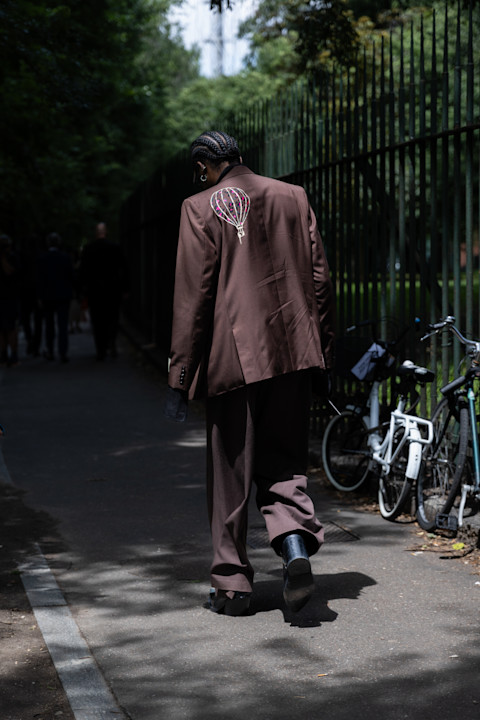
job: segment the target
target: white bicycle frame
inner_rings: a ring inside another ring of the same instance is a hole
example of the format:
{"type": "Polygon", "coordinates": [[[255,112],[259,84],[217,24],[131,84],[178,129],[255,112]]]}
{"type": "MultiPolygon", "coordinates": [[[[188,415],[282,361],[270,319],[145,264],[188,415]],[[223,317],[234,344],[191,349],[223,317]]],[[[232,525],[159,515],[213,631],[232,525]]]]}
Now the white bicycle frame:
{"type": "MultiPolygon", "coordinates": [[[[387,475],[402,451],[406,443],[409,443],[408,461],[405,475],[408,479],[413,481],[417,479],[420,470],[423,447],[433,442],[433,425],[431,421],[404,413],[406,403],[406,399],[402,397],[396,409],[391,412],[390,418],[389,429],[383,439],[378,431],[369,432],[367,443],[372,452],[370,464],[379,464],[382,476],[387,475]],[[403,436],[393,451],[393,441],[396,429],[404,427],[403,436]],[[426,433],[426,438],[422,434],[421,427],[426,433]]],[[[379,392],[380,382],[374,381],[369,398],[370,414],[362,417],[368,429],[379,428],[379,392]]]]}

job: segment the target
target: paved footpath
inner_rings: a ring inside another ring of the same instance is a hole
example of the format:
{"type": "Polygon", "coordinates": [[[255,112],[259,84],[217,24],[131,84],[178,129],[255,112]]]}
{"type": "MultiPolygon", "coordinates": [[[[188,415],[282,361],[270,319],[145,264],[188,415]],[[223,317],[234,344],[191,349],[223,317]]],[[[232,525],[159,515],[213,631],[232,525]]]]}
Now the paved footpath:
{"type": "Polygon", "coordinates": [[[252,506],[249,545],[257,575],[250,617],[240,618],[218,616],[203,608],[209,588],[210,543],[204,493],[205,441],[201,409],[193,406],[188,423],[179,426],[163,419],[164,379],[147,369],[124,341],[118,359],[95,363],[90,334],[72,335],[71,363],[64,365],[26,358],[18,367],[0,373],[0,415],[9,432],[2,442],[4,462],[0,469],[18,489],[25,491],[24,503],[51,519],[52,530],[39,537],[38,552],[32,552],[20,568],[40,625],[77,720],[133,719],[139,720],[285,720],[362,720],[367,719],[478,720],[480,713],[479,577],[467,563],[416,550],[415,524],[388,523],[377,514],[364,512],[324,491],[317,481],[310,484],[319,516],[327,527],[326,543],[313,561],[316,586],[315,598],[297,615],[286,612],[281,596],[282,574],[279,560],[267,546],[261,518],[252,506]]]}

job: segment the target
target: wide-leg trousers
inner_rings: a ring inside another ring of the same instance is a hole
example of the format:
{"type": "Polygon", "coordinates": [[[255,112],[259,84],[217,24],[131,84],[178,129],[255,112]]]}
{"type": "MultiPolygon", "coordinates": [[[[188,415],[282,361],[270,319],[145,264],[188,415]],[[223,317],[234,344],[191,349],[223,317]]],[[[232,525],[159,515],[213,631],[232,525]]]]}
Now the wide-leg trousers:
{"type": "Polygon", "coordinates": [[[307,485],[308,443],[311,395],[311,379],[309,370],[291,373],[249,385],[208,399],[206,404],[207,424],[207,498],[213,548],[213,559],[211,569],[211,585],[217,589],[250,592],[252,587],[254,571],[249,561],[246,548],[249,498],[252,486],[256,484],[256,503],[265,520],[271,546],[280,555],[283,538],[289,533],[298,532],[303,536],[309,555],[314,554],[323,542],[323,529],[315,514],[313,503],[306,491],[307,485]]]}

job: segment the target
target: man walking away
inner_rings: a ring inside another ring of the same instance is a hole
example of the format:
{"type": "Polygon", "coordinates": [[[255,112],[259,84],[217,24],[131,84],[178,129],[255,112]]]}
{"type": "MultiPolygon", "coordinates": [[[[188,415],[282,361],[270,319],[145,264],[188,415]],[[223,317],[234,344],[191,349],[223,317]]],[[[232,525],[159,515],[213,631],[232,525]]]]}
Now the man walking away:
{"type": "Polygon", "coordinates": [[[309,557],[317,552],[323,541],[323,530],[307,492],[308,438],[313,368],[325,378],[333,362],[334,296],[321,236],[304,188],[257,175],[243,164],[236,140],[223,132],[208,131],[194,141],[191,150],[194,173],[204,190],[183,201],[177,259],[166,415],[181,421],[186,415],[188,396],[206,398],[207,436],[207,495],[213,547],[209,609],[231,615],[245,614],[249,608],[254,572],[246,553],[247,513],[250,490],[255,483],[257,505],[265,520],[272,549],[284,560],[284,600],[291,611],[298,611],[311,597],[314,586],[309,557]]]}

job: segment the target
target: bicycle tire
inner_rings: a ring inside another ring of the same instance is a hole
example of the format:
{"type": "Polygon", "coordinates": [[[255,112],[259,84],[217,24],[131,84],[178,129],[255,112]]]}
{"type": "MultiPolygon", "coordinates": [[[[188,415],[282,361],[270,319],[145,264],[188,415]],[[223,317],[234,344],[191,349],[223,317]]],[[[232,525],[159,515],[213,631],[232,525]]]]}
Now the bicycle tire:
{"type": "Polygon", "coordinates": [[[367,443],[368,429],[363,419],[357,412],[346,410],[339,415],[334,416],[325,429],[322,444],[322,459],[325,472],[330,483],[338,490],[348,492],[358,489],[365,481],[369,473],[370,465],[370,453],[367,443]]]}
{"type": "Polygon", "coordinates": [[[417,484],[417,508],[416,515],[419,525],[426,531],[434,530],[437,525],[437,516],[443,514],[448,515],[455,501],[465,469],[467,461],[467,454],[470,426],[467,407],[463,404],[457,405],[452,409],[449,404],[448,398],[443,398],[435,409],[432,418],[434,429],[434,439],[432,445],[426,447],[417,484]]]}
{"type": "MultiPolygon", "coordinates": [[[[378,491],[378,497],[379,509],[382,517],[391,521],[395,520],[402,512],[411,491],[412,480],[406,476],[409,454],[413,449],[410,442],[406,442],[394,464],[391,465],[389,473],[380,477],[378,491]]],[[[403,437],[406,430],[402,427],[397,429],[394,435],[392,447],[392,452],[394,453],[399,443],[403,437]]]]}

